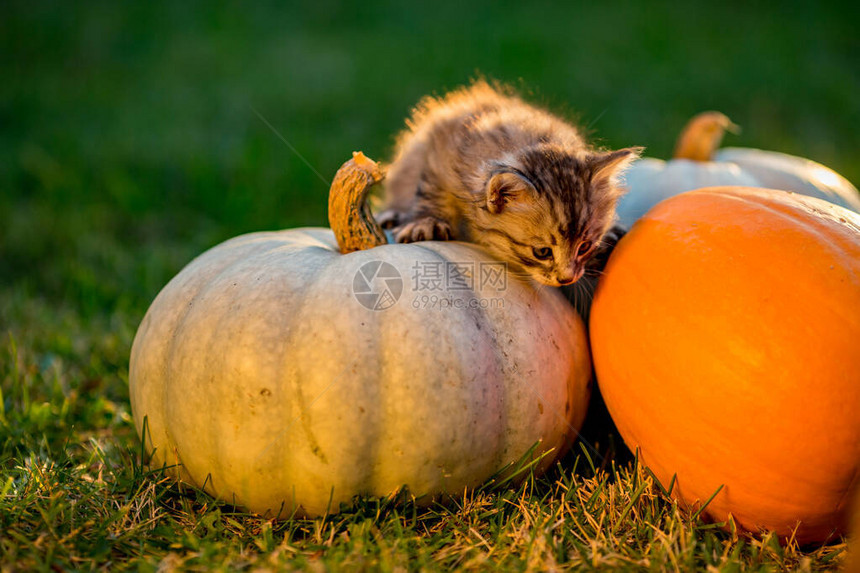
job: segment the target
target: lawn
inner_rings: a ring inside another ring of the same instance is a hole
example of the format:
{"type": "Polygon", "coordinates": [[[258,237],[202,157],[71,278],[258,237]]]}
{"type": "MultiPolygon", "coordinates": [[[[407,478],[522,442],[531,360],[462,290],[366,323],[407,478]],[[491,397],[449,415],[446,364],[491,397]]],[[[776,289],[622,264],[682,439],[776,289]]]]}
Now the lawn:
{"type": "Polygon", "coordinates": [[[132,421],[128,397],[128,357],[135,330],[157,291],[197,253],[231,236],[250,231],[326,224],[327,181],[355,148],[385,160],[410,108],[422,95],[455,87],[480,74],[513,84],[529,99],[572,119],[608,148],[644,144],[650,156],[667,157],[683,121],[700,110],[720,109],[744,128],[727,143],[806,155],[859,182],[860,71],[857,3],[756,2],[709,4],[657,2],[519,3],[346,3],[322,0],[287,9],[277,3],[93,3],[4,2],[0,10],[0,354],[0,570],[191,570],[371,568],[384,570],[472,568],[521,570],[626,568],[632,570],[825,570],[837,568],[845,553],[840,539],[822,548],[782,547],[772,535],[757,541],[725,531],[679,510],[628,453],[597,403],[580,442],[550,474],[515,485],[492,484],[428,509],[404,499],[363,499],[341,514],[315,520],[268,521],[224,505],[146,468],[132,421]]]}

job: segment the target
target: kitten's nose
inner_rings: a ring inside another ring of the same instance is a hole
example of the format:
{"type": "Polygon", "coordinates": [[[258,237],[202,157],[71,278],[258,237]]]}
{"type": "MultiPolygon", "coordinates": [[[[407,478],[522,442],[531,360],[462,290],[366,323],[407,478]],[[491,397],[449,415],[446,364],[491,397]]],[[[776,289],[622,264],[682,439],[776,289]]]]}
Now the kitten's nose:
{"type": "Polygon", "coordinates": [[[562,274],[558,274],[556,278],[560,285],[568,285],[578,280],[584,273],[584,268],[573,268],[568,270],[562,274]]]}

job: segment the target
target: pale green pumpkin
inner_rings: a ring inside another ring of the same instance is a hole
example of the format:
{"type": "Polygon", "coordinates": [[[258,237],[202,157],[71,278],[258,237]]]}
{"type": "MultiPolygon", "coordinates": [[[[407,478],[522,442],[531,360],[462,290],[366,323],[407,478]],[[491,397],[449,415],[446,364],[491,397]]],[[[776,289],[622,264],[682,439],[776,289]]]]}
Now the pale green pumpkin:
{"type": "Polygon", "coordinates": [[[680,135],[673,158],[667,161],[651,158],[642,158],[631,165],[625,173],[626,194],[618,201],[619,223],[628,228],[652,207],[663,200],[683,192],[704,187],[728,185],[777,189],[823,199],[860,213],[860,192],[846,179],[831,169],[808,159],[777,152],[743,148],[718,149],[725,131],[737,128],[726,116],[718,112],[705,112],[692,118],[680,135]]]}
{"type": "Polygon", "coordinates": [[[317,228],[251,234],[231,239],[196,258],[163,289],[151,306],[135,337],[130,364],[130,393],[136,428],[142,433],[154,466],[168,465],[170,472],[229,502],[266,515],[320,515],[359,495],[389,495],[404,486],[423,501],[478,485],[523,456],[536,444],[535,456],[546,454],[537,469],[545,468],[572,443],[583,420],[590,392],[590,359],[583,323],[558,292],[507,275],[505,288],[476,279],[471,287],[429,292],[414,291],[415,268],[453,262],[474,266],[476,275],[483,264],[497,264],[477,246],[452,242],[425,242],[408,245],[387,245],[363,203],[367,188],[381,177],[376,165],[362,156],[342,167],[333,186],[329,211],[333,230],[317,228]],[[356,274],[366,263],[396,270],[376,285],[389,284],[395,303],[380,301],[385,310],[371,310],[356,297],[356,274]],[[428,309],[433,294],[440,302],[428,309]]]}

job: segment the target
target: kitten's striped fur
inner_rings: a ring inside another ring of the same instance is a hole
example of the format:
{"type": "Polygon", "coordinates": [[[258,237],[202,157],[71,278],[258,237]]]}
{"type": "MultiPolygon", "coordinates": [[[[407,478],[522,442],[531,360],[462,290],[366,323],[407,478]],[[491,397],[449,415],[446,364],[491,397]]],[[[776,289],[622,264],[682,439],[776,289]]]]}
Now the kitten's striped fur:
{"type": "Polygon", "coordinates": [[[398,242],[456,239],[481,244],[493,255],[522,269],[542,283],[554,286],[573,283],[583,275],[585,264],[613,222],[615,206],[620,193],[616,178],[620,171],[642,151],[639,147],[610,152],[591,149],[576,129],[559,118],[481,81],[440,98],[427,97],[419,103],[398,141],[396,155],[388,173],[386,189],[386,211],[379,215],[380,224],[392,228],[398,242]]]}

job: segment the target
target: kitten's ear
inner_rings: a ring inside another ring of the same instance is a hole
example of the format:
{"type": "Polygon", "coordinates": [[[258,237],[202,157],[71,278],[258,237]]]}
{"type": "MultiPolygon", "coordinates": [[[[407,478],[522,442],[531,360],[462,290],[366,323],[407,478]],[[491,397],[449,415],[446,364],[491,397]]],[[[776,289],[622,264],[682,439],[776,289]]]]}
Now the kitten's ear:
{"type": "Polygon", "coordinates": [[[634,161],[639,158],[644,149],[643,147],[631,147],[614,151],[598,153],[594,154],[589,157],[589,164],[591,168],[592,176],[592,180],[603,179],[608,179],[614,183],[619,175],[634,161]]]}
{"type": "Polygon", "coordinates": [[[523,200],[531,196],[535,191],[531,183],[517,174],[512,172],[498,172],[491,177],[486,186],[486,197],[488,210],[494,214],[500,213],[511,203],[523,200]]]}

